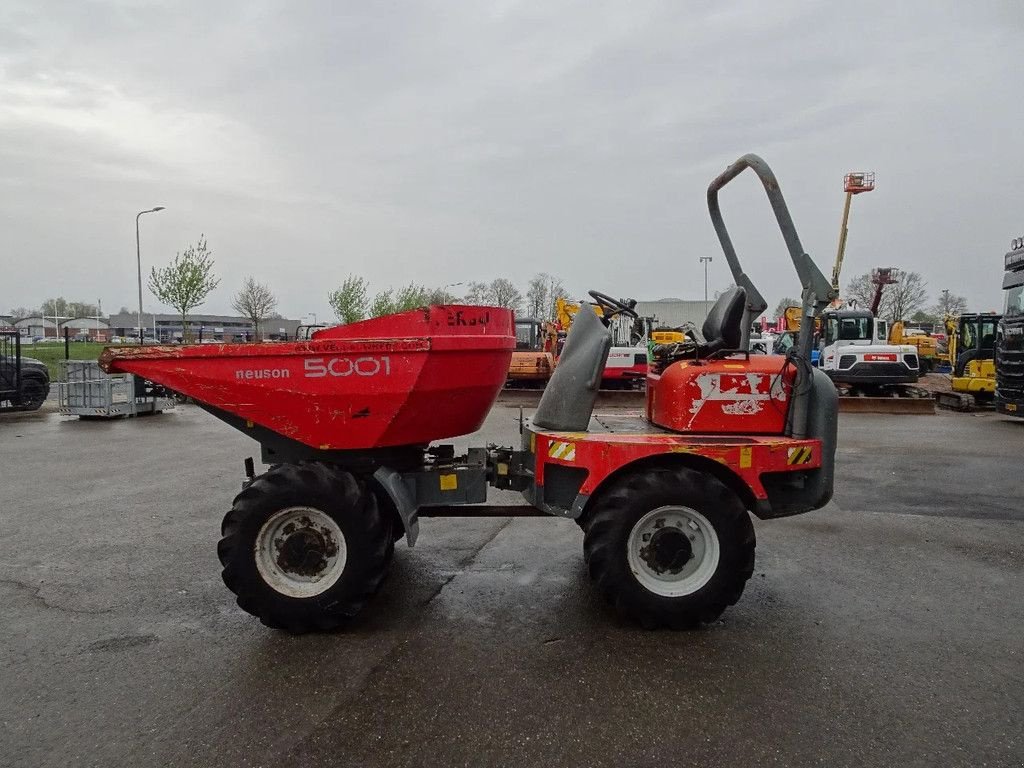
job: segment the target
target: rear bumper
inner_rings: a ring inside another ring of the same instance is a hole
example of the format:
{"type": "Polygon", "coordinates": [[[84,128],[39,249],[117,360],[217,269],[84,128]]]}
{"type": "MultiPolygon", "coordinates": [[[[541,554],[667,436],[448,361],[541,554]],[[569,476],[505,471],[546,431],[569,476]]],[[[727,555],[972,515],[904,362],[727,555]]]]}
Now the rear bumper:
{"type": "Polygon", "coordinates": [[[1004,390],[997,389],[995,395],[994,401],[996,410],[999,413],[1020,418],[1024,418],[1024,392],[1007,392],[1004,390]]]}
{"type": "Polygon", "coordinates": [[[829,370],[825,372],[834,383],[842,383],[872,385],[893,384],[909,384],[916,383],[919,379],[919,370],[909,368],[901,363],[870,363],[858,362],[848,369],[835,371],[829,370]]]}

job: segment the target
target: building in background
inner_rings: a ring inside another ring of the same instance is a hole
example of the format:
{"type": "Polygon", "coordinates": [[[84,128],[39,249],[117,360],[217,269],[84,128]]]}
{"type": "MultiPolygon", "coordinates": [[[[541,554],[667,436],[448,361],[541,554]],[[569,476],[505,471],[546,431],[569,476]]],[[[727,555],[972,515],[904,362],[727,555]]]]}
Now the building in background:
{"type": "MultiPolygon", "coordinates": [[[[196,340],[208,340],[229,342],[252,341],[255,337],[255,330],[251,321],[245,317],[201,314],[189,314],[188,319],[190,331],[196,340]]],[[[163,342],[180,341],[183,337],[182,321],[180,315],[143,313],[144,336],[163,342]]],[[[265,339],[272,340],[294,339],[300,320],[279,318],[264,320],[261,330],[265,339]]],[[[138,337],[137,313],[113,313],[107,321],[112,336],[133,339],[138,337]]]]}
{"type": "Polygon", "coordinates": [[[704,321],[707,310],[713,301],[706,304],[703,300],[686,300],[674,298],[666,298],[661,300],[651,301],[638,301],[635,310],[640,317],[652,318],[652,327],[660,327],[677,328],[688,323],[692,323],[699,329],[704,321]]]}
{"type": "Polygon", "coordinates": [[[29,339],[40,338],[56,338],[58,335],[58,328],[56,323],[51,319],[47,319],[40,316],[32,316],[28,317],[16,319],[11,324],[20,332],[21,336],[29,339]]]}
{"type": "Polygon", "coordinates": [[[69,338],[73,340],[84,341],[109,342],[112,336],[108,321],[102,318],[92,317],[68,319],[60,323],[59,334],[62,338],[67,328],[69,338]]]}

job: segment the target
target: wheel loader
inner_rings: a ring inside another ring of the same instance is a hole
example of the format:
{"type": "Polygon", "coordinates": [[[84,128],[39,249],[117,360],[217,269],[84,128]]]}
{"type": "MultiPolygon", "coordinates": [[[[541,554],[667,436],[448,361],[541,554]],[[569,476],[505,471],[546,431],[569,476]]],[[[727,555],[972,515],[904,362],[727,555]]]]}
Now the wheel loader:
{"type": "Polygon", "coordinates": [[[101,359],[106,370],[134,373],[188,395],[204,409],[259,441],[266,470],[257,475],[251,458],[245,461],[245,482],[223,522],[218,550],[224,581],[241,607],[269,626],[295,633],[340,628],[357,615],[383,582],[399,538],[416,543],[422,517],[543,516],[575,520],[583,530],[583,556],[598,591],[626,617],[646,627],[691,628],[714,620],[739,599],[754,569],[755,537],[750,514],[766,520],[811,511],[832,498],[838,399],[830,379],[810,364],[814,319],[834,297],[830,284],[804,251],[773,172],[759,156],[746,154],[710,183],[707,195],[710,215],[736,284],[715,302],[702,328],[702,338],[661,349],[648,377],[645,412],[594,414],[597,392],[612,340],[607,323],[616,316],[633,314],[632,304],[594,291],[571,325],[559,363],[533,415],[521,420],[518,446],[474,446],[462,455],[440,440],[478,430],[503,384],[515,342],[513,314],[499,307],[436,306],[318,331],[308,340],[289,343],[107,349],[101,359]],[[766,303],[740,265],[718,203],[721,189],[749,168],[765,189],[801,284],[805,319],[789,355],[754,355],[747,350],[751,325],[766,303]],[[520,491],[525,503],[503,507],[487,503],[488,487],[520,491]]]}

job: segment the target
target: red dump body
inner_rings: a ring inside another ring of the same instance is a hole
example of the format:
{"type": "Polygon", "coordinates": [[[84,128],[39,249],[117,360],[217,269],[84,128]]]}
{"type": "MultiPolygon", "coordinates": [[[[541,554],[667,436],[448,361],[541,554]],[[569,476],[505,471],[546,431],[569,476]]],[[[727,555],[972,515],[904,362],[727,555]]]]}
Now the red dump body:
{"type": "Polygon", "coordinates": [[[318,331],[309,341],[175,346],[129,347],[105,350],[99,361],[105,371],[137,374],[196,400],[318,449],[360,449],[417,444],[473,432],[481,425],[504,383],[515,342],[512,312],[501,307],[435,306],[318,331]]]}

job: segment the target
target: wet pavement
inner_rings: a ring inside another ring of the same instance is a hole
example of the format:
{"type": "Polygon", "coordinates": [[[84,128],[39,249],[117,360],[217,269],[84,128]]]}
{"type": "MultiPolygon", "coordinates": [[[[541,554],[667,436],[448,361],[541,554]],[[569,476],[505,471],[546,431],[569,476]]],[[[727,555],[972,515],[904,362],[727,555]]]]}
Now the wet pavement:
{"type": "MultiPolygon", "coordinates": [[[[220,580],[215,548],[221,518],[240,483],[243,457],[257,453],[255,444],[194,407],[135,421],[81,422],[48,413],[0,417],[0,649],[0,766],[139,765],[384,766],[407,765],[850,765],[1021,765],[1024,761],[1024,518],[1020,461],[1024,451],[1024,423],[984,415],[843,416],[836,499],[825,511],[757,525],[758,566],[742,600],[711,627],[695,633],[648,632],[620,622],[591,590],[583,567],[581,534],[572,522],[549,520],[424,520],[417,548],[399,547],[390,579],[355,627],[340,634],[294,637],[268,630],[238,608],[220,580]]],[[[516,410],[497,409],[476,441],[514,442],[516,410]]]]}

